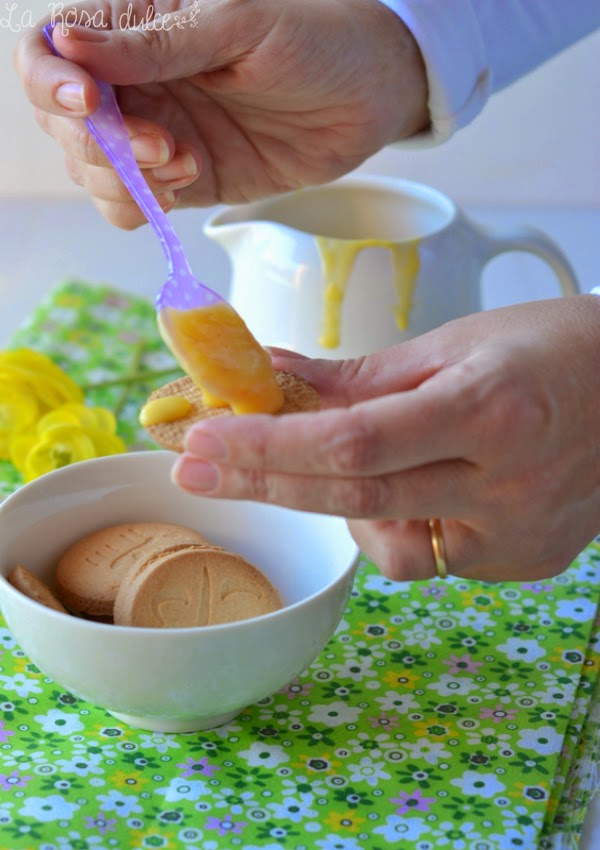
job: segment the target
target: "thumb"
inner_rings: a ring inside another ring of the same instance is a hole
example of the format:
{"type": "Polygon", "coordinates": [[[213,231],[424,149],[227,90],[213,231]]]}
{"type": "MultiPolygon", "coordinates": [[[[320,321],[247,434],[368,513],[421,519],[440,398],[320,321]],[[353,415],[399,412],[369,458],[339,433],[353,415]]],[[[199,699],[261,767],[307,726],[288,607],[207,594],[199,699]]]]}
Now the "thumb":
{"type": "Polygon", "coordinates": [[[100,27],[57,21],[53,35],[55,45],[61,56],[83,68],[93,77],[116,85],[132,85],[178,79],[222,67],[243,54],[247,47],[247,37],[240,26],[239,13],[235,22],[229,4],[210,2],[200,5],[196,0],[193,4],[172,12],[152,16],[151,4],[141,15],[133,10],[132,4],[119,16],[114,15],[110,27],[107,21],[100,27]]]}
{"type": "Polygon", "coordinates": [[[428,348],[418,345],[414,339],[368,355],[351,359],[312,359],[281,349],[270,348],[274,368],[281,371],[288,371],[303,378],[312,385],[319,395],[324,407],[345,407],[385,395],[413,389],[434,375],[441,367],[439,360],[428,348]]]}

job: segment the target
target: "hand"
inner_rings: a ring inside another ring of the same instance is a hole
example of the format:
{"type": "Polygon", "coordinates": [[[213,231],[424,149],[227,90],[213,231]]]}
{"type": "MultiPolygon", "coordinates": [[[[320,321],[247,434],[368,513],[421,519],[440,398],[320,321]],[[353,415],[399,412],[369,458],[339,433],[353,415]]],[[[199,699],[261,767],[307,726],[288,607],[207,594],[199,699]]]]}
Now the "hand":
{"type": "MultiPolygon", "coordinates": [[[[118,85],[117,94],[140,165],[163,207],[238,203],[308,185],[327,182],[350,171],[387,144],[413,134],[428,125],[426,77],[421,55],[410,33],[397,16],[376,0],[306,0],[299,4],[268,0],[209,0],[179,9],[182,22],[176,26],[177,2],[157,0],[156,29],[134,30],[123,26],[129,21],[118,0],[88,0],[74,7],[78,20],[92,19],[98,27],[56,27],[54,39],[61,58],[52,56],[39,27],[28,32],[19,43],[15,60],[25,91],[36,108],[37,123],[63,146],[70,177],[87,190],[104,217],[123,228],[134,228],[145,220],[88,132],[82,118],[96,110],[99,94],[93,76],[118,85]]],[[[132,3],[137,22],[153,7],[146,0],[132,3]]],[[[62,11],[68,23],[76,14],[62,11]]]]}
{"type": "Polygon", "coordinates": [[[274,366],[304,376],[320,394],[326,409],[317,413],[282,416],[215,417],[193,426],[187,434],[187,450],[175,464],[174,481],[190,491],[218,497],[264,501],[304,510],[337,514],[350,518],[350,528],[359,545],[388,577],[399,580],[427,578],[435,572],[427,518],[441,517],[449,571],[455,575],[492,581],[535,579],[562,572],[600,529],[600,297],[582,295],[483,312],[455,321],[415,339],[364,358],[345,361],[310,360],[279,352],[274,358],[274,366]]]}

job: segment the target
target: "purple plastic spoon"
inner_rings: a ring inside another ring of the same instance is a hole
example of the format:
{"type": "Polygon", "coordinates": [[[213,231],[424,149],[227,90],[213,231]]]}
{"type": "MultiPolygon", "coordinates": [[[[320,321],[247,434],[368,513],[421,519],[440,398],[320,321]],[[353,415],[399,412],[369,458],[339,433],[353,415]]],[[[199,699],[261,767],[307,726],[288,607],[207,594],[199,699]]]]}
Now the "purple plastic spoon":
{"type": "MultiPolygon", "coordinates": [[[[93,115],[84,119],[90,132],[108,158],[123,182],[153,228],[161,244],[168,265],[168,277],[156,296],[155,303],[158,312],[170,308],[184,310],[210,306],[225,299],[197,280],[192,273],[182,245],[165,214],[154,197],[135,159],[124,122],[112,85],[96,80],[101,96],[100,105],[93,115]]],[[[45,38],[55,55],[60,55],[54,44],[52,36],[54,25],[48,23],[43,30],[45,38]]]]}
{"type": "MultiPolygon", "coordinates": [[[[159,238],[168,266],[168,277],[155,298],[159,328],[165,342],[183,369],[202,391],[205,404],[209,407],[229,405],[234,413],[259,412],[276,412],[283,405],[284,397],[273,372],[269,356],[253,337],[243,321],[227,301],[193,276],[182,245],[149,187],[135,159],[112,85],[96,80],[101,96],[99,108],[85,120],[90,132],[106,155],[159,238]],[[213,321],[207,343],[194,338],[190,349],[190,331],[177,326],[174,317],[178,314],[221,305],[226,309],[219,317],[224,327],[216,340],[213,321]]],[[[53,26],[49,24],[43,28],[44,35],[54,54],[60,55],[53,42],[53,26]]]]}

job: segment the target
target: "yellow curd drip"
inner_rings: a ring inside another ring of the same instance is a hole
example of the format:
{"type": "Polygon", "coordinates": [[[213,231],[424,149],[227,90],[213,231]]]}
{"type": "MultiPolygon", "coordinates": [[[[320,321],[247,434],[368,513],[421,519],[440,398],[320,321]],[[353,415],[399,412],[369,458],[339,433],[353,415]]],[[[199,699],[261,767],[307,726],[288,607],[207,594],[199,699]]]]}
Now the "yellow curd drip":
{"type": "Polygon", "coordinates": [[[142,408],[139,418],[140,424],[144,427],[160,424],[177,420],[185,417],[191,410],[193,406],[189,400],[182,396],[167,396],[151,400],[142,408]]]}
{"type": "Polygon", "coordinates": [[[160,311],[158,321],[163,339],[189,377],[202,391],[205,404],[209,407],[229,407],[237,414],[265,412],[274,414],[284,405],[283,393],[275,378],[270,357],[253,336],[242,319],[228,303],[219,301],[216,305],[186,310],[167,308],[160,311]]]}
{"type": "Polygon", "coordinates": [[[318,341],[324,348],[336,348],[340,341],[341,311],[348,281],[357,256],[362,249],[369,247],[382,247],[390,250],[392,262],[393,283],[396,293],[397,301],[393,311],[396,323],[400,330],[406,330],[409,321],[413,294],[420,263],[418,249],[420,239],[404,243],[398,243],[386,240],[372,239],[351,240],[320,237],[315,237],[321,260],[325,283],[322,331],[318,341]]]}

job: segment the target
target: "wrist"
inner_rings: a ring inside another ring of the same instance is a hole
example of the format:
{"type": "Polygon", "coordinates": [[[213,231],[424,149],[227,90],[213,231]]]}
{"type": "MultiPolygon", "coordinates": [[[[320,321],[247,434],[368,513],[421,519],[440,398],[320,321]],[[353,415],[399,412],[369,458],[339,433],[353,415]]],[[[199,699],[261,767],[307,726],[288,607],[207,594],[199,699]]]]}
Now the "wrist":
{"type": "Polygon", "coordinates": [[[381,16],[382,22],[380,29],[385,43],[380,49],[387,49],[390,63],[384,84],[391,93],[392,97],[387,142],[389,144],[426,132],[430,126],[430,116],[428,103],[429,91],[426,67],[420,48],[411,31],[400,17],[386,5],[377,1],[374,11],[381,16]]]}
{"type": "MultiPolygon", "coordinates": [[[[390,9],[403,23],[410,32],[418,47],[424,67],[428,93],[428,123],[404,143],[410,145],[438,144],[447,140],[459,129],[470,123],[485,105],[491,91],[491,71],[478,17],[471,0],[453,0],[447,3],[436,0],[377,0],[380,4],[390,9]]],[[[397,85],[403,85],[400,78],[397,85]]]]}

